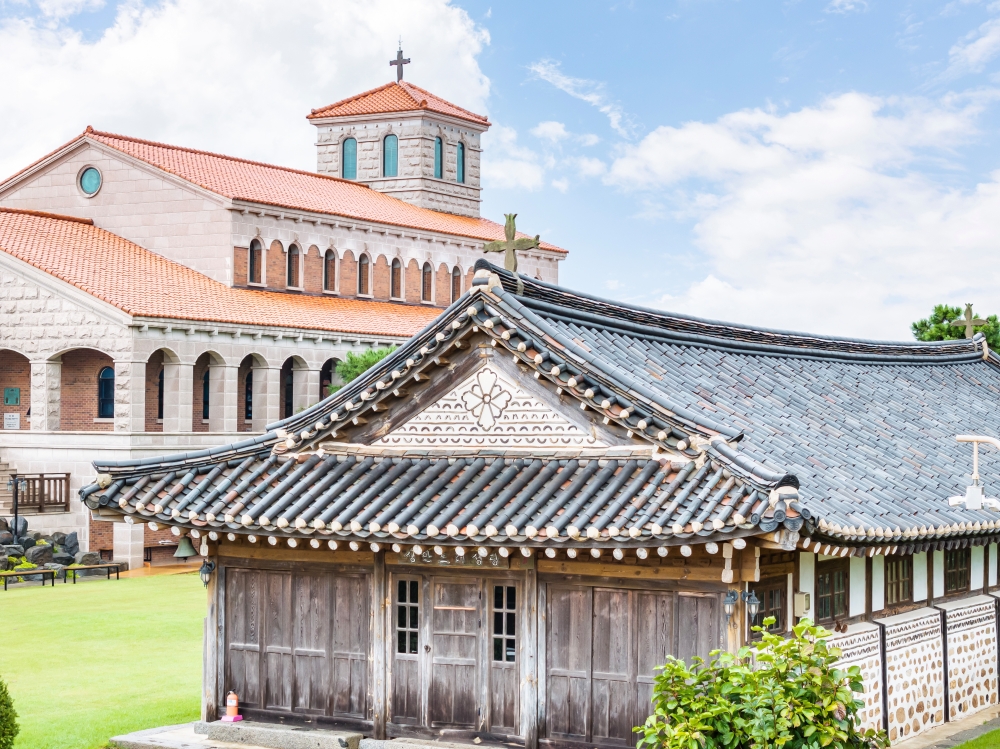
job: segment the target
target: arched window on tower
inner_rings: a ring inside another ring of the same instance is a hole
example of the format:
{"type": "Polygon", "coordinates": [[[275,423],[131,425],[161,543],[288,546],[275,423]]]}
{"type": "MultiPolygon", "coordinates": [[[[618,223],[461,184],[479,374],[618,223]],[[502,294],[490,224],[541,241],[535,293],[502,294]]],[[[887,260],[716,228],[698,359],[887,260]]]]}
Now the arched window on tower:
{"type": "Polygon", "coordinates": [[[248,255],[248,283],[257,284],[262,283],[263,252],[261,242],[257,239],[253,239],[250,244],[248,255]]]}
{"type": "Polygon", "coordinates": [[[433,301],[432,297],[433,285],[433,271],[430,263],[425,263],[422,268],[421,291],[421,300],[424,302],[429,302],[433,301]]]}
{"type": "Polygon", "coordinates": [[[286,279],[288,288],[298,288],[301,286],[300,277],[300,267],[301,253],[300,248],[296,245],[292,243],[287,253],[287,268],[286,279]]]}
{"type": "Polygon", "coordinates": [[[98,419],[114,418],[114,390],[115,376],[113,368],[106,366],[100,370],[98,377],[98,419]]]}
{"type": "Polygon", "coordinates": [[[342,148],[342,176],[344,179],[353,180],[357,179],[357,141],[353,138],[348,138],[343,141],[342,148]]]}
{"type": "Polygon", "coordinates": [[[394,258],[391,263],[390,276],[390,297],[397,299],[402,298],[402,266],[399,258],[394,258]]]}
{"type": "Polygon", "coordinates": [[[210,368],[206,367],[205,371],[202,378],[202,419],[205,420],[209,419],[210,409],[210,368]]]}
{"type": "Polygon", "coordinates": [[[459,183],[465,183],[465,148],[463,143],[459,142],[457,146],[456,159],[456,181],[459,183]]]}
{"type": "Polygon", "coordinates": [[[367,254],[363,254],[359,257],[358,264],[357,294],[360,296],[366,296],[370,294],[370,260],[367,254]]]}
{"type": "Polygon", "coordinates": [[[324,255],[323,272],[323,291],[332,292],[336,290],[336,265],[337,257],[336,252],[332,249],[328,249],[324,255]]]}
{"type": "Polygon", "coordinates": [[[458,300],[462,293],[462,275],[459,267],[455,266],[452,271],[451,286],[451,299],[452,303],[458,300]]]}
{"type": "Polygon", "coordinates": [[[436,137],[434,144],[434,177],[439,179],[442,178],[443,168],[443,143],[441,137],[436,137]]]}
{"type": "Polygon", "coordinates": [[[163,420],[164,416],[164,374],[165,370],[161,367],[158,377],[157,406],[157,419],[163,420]]]}
{"type": "Polygon", "coordinates": [[[389,134],[384,138],[383,145],[383,177],[396,177],[398,169],[398,141],[397,136],[393,134],[389,134]]]}
{"type": "Polygon", "coordinates": [[[244,420],[248,422],[252,421],[253,393],[253,369],[251,368],[247,373],[245,380],[244,393],[244,420]]]}

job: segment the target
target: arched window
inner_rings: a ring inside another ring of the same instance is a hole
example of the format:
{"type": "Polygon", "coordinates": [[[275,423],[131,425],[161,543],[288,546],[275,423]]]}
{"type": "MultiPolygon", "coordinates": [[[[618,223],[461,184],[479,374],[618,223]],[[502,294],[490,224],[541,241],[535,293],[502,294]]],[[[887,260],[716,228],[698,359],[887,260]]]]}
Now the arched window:
{"type": "Polygon", "coordinates": [[[253,369],[251,368],[247,373],[245,380],[244,393],[244,418],[247,422],[252,420],[253,392],[253,369]]]}
{"type": "Polygon", "coordinates": [[[157,419],[163,420],[164,416],[164,374],[165,370],[162,367],[159,372],[158,379],[157,408],[157,419]]]}
{"type": "Polygon", "coordinates": [[[398,258],[394,258],[391,265],[390,278],[390,296],[397,299],[402,298],[402,290],[401,286],[402,276],[402,269],[401,262],[398,258]]]}
{"type": "Polygon", "coordinates": [[[294,395],[294,377],[293,362],[289,359],[282,367],[280,377],[281,397],[282,409],[281,418],[287,418],[293,415],[294,395]]]}
{"type": "Polygon", "coordinates": [[[323,287],[324,291],[332,292],[336,290],[336,264],[337,256],[335,251],[331,249],[324,254],[323,273],[323,287]]]}
{"type": "Polygon", "coordinates": [[[357,141],[353,138],[348,138],[343,141],[342,148],[342,176],[344,179],[355,180],[357,177],[357,141]]]}
{"type": "Polygon", "coordinates": [[[397,177],[398,155],[398,141],[397,136],[393,134],[389,134],[384,138],[383,145],[383,177],[397,177]]]}
{"type": "Polygon", "coordinates": [[[453,268],[451,282],[451,300],[453,303],[458,300],[462,293],[462,277],[460,268],[456,266],[453,268]]]}
{"type": "Polygon", "coordinates": [[[209,407],[210,401],[210,371],[207,367],[202,378],[202,420],[208,420],[210,411],[209,407]]]}
{"type": "Polygon", "coordinates": [[[421,300],[425,302],[432,302],[433,278],[433,271],[430,263],[425,263],[422,269],[421,290],[421,300]]]}
{"type": "Polygon", "coordinates": [[[301,253],[300,248],[296,245],[292,243],[287,253],[287,268],[286,279],[288,288],[297,288],[301,286],[300,279],[300,265],[301,253]]]}
{"type": "Polygon", "coordinates": [[[114,418],[114,388],[115,376],[113,367],[105,367],[100,370],[98,378],[98,418],[114,418]]]}
{"type": "Polygon", "coordinates": [[[459,183],[465,183],[465,149],[463,143],[459,142],[457,146],[456,159],[456,181],[459,183]]]}
{"type": "Polygon", "coordinates": [[[262,282],[263,252],[261,244],[259,240],[255,239],[251,241],[248,254],[248,283],[258,284],[262,282]]]}
{"type": "Polygon", "coordinates": [[[439,179],[442,178],[443,164],[443,145],[441,137],[436,137],[434,144],[434,177],[439,179]]]}
{"type": "Polygon", "coordinates": [[[362,254],[359,258],[357,267],[358,271],[357,288],[358,295],[369,295],[370,265],[370,260],[367,254],[362,254]]]}

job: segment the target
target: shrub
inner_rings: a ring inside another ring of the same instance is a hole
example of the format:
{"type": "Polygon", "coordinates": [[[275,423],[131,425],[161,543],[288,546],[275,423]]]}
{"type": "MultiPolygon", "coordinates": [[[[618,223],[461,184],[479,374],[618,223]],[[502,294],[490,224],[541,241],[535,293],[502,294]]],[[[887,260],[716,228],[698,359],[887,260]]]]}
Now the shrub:
{"type": "Polygon", "coordinates": [[[737,655],[714,650],[708,663],[696,658],[692,667],[671,657],[654,680],[653,713],[637,731],[642,734],[638,749],[756,749],[760,747],[787,749],[880,749],[889,745],[885,731],[859,728],[856,717],[865,704],[854,696],[863,692],[860,670],[856,665],[844,671],[835,666],[841,652],[824,641],[831,633],[807,620],[798,623],[789,639],[765,631],[773,618],[754,628],[763,639],[740,649],[737,655]]]}
{"type": "Polygon", "coordinates": [[[20,730],[17,721],[17,714],[14,708],[12,699],[4,681],[0,678],[0,749],[12,749],[14,741],[20,730]]]}
{"type": "MultiPolygon", "coordinates": [[[[393,346],[388,348],[368,349],[359,354],[348,352],[344,361],[337,364],[336,371],[345,385],[379,362],[398,348],[393,346]]],[[[343,386],[329,385],[328,390],[329,394],[333,394],[343,386]]]]}

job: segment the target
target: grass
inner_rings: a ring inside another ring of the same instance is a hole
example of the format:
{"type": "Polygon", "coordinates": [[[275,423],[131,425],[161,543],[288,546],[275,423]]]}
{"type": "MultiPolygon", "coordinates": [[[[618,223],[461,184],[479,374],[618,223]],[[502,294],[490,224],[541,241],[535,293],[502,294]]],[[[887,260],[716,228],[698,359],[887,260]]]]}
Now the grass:
{"type": "Polygon", "coordinates": [[[0,609],[3,613],[3,636],[0,640],[0,675],[7,683],[22,727],[14,749],[99,749],[110,737],[141,729],[196,720],[200,710],[202,635],[207,596],[196,573],[106,581],[98,580],[43,588],[35,586],[0,591],[0,609]]]}
{"type": "Polygon", "coordinates": [[[983,735],[969,742],[960,745],[955,749],[995,749],[1000,746],[1000,730],[996,730],[983,735]]]}

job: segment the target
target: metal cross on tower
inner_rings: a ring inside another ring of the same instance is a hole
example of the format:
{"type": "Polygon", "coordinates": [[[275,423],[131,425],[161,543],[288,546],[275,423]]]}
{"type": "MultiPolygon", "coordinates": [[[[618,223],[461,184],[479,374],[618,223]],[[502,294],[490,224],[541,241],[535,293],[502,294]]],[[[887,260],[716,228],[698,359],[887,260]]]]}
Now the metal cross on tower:
{"type": "Polygon", "coordinates": [[[971,303],[967,304],[963,318],[950,322],[952,326],[965,328],[965,337],[972,340],[974,333],[974,327],[986,325],[987,321],[974,317],[971,303]]]}
{"type": "Polygon", "coordinates": [[[389,61],[390,66],[396,66],[397,70],[397,82],[403,81],[403,65],[410,63],[410,58],[403,58],[403,53],[401,49],[401,43],[396,56],[396,58],[389,61]]]}
{"type": "Polygon", "coordinates": [[[486,244],[484,248],[484,252],[505,252],[505,269],[517,273],[517,251],[523,251],[539,247],[540,239],[537,235],[533,238],[516,238],[516,226],[515,222],[517,214],[505,214],[505,241],[493,241],[486,244]]]}

